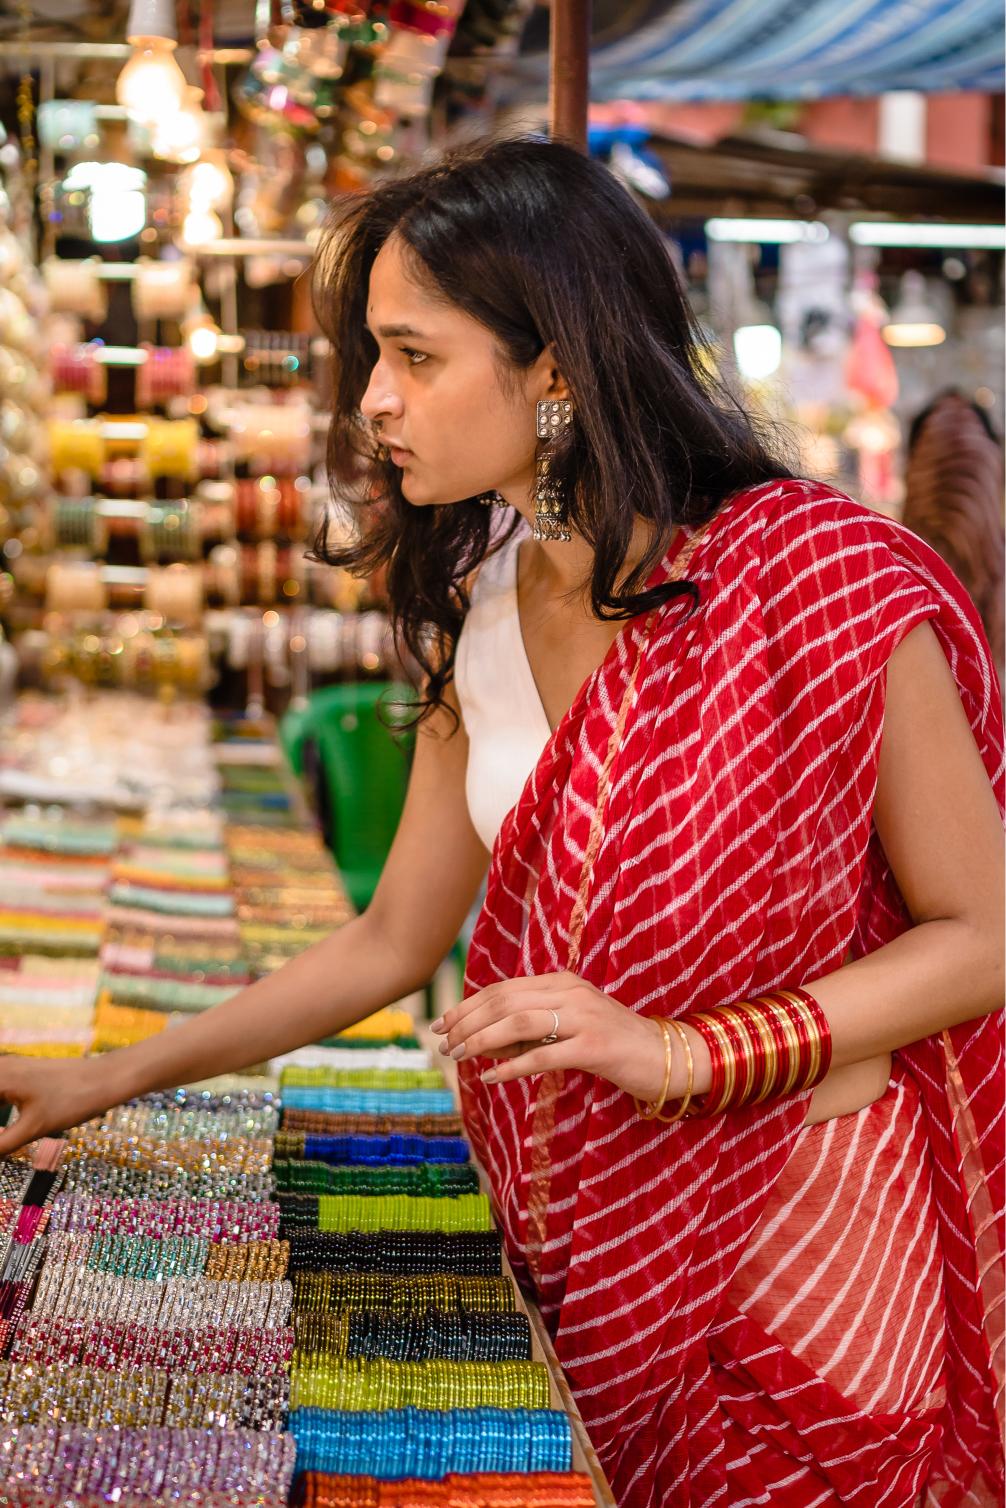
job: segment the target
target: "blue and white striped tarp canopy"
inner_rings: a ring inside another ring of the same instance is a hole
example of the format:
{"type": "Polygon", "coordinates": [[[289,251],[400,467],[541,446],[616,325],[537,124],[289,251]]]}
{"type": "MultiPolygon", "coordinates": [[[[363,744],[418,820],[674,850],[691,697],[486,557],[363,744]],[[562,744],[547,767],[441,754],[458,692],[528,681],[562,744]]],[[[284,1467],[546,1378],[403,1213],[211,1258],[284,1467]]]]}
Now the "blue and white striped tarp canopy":
{"type": "Polygon", "coordinates": [[[942,91],[953,90],[1002,91],[1004,87],[1003,0],[683,0],[621,39],[592,50],[592,99],[678,100],[811,99],[834,95],[874,95],[893,90],[942,91]]]}

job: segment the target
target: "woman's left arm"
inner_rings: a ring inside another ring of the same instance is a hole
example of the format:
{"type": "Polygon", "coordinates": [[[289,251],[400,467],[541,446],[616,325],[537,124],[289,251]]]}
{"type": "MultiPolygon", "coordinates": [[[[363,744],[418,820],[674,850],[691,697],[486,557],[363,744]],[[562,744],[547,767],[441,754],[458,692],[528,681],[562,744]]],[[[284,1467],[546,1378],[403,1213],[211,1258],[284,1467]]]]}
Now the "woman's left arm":
{"type": "Polygon", "coordinates": [[[925,622],[907,636],[889,660],[874,825],[914,925],[890,943],[825,977],[804,984],[826,1012],[832,1032],[834,1068],[906,1045],[1002,1007],[1004,990],[1004,876],[1003,829],[998,806],[945,656],[931,626],[925,622]]]}
{"type": "MultiPolygon", "coordinates": [[[[999,809],[947,662],[932,627],[925,622],[908,634],[889,660],[874,823],[914,925],[894,941],[828,975],[802,983],[827,1014],[832,1036],[832,1072],[879,1056],[1001,1007],[1004,993],[1004,885],[1003,832],[999,809]]],[[[502,1081],[555,1068],[579,1068],[599,1075],[640,1098],[655,1100],[663,1084],[663,1039],[656,1021],[635,1014],[571,974],[555,974],[492,985],[448,1012],[437,1026],[448,1035],[441,1049],[457,1057],[500,1057],[484,1077],[502,1081]],[[560,1013],[559,1041],[544,1047],[532,1044],[552,1030],[554,1012],[560,1013]]],[[[695,1094],[710,1088],[710,1062],[703,1040],[689,1028],[695,1067],[695,1094]]],[[[675,1052],[669,1099],[680,1097],[685,1089],[683,1054],[675,1052]]]]}

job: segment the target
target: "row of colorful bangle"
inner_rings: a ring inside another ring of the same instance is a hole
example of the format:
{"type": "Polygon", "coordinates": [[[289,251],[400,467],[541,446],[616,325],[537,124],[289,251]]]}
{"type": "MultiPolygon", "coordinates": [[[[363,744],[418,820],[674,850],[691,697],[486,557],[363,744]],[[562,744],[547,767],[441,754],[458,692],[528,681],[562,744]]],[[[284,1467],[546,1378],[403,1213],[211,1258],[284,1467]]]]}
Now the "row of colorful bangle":
{"type": "Polygon", "coordinates": [[[365,1474],[388,1480],[411,1476],[443,1477],[450,1472],[504,1471],[569,1471],[572,1447],[569,1419],[564,1413],[547,1409],[493,1409],[478,1407],[443,1411],[411,1408],[380,1412],[358,1411],[344,1412],[311,1408],[293,1410],[289,1424],[297,1445],[297,1471],[334,1469],[346,1474],[365,1474]]]}
{"type": "Polygon", "coordinates": [[[524,1314],[488,1314],[435,1310],[413,1311],[400,1315],[380,1310],[343,1309],[333,1313],[299,1312],[295,1317],[295,1361],[304,1362],[319,1354],[335,1359],[352,1358],[368,1359],[383,1358],[399,1361],[422,1361],[436,1359],[459,1361],[529,1361],[531,1357],[530,1323],[524,1314]]]}
{"type": "Polygon", "coordinates": [[[150,1280],[161,1280],[171,1277],[203,1276],[211,1280],[276,1281],[286,1277],[289,1263],[289,1243],[282,1240],[248,1243],[213,1243],[206,1237],[176,1236],[146,1236],[115,1233],[58,1233],[50,1235],[47,1250],[47,1265],[76,1264],[126,1277],[150,1280]]]}
{"type": "Polygon", "coordinates": [[[25,1367],[16,1363],[0,1362],[0,1422],[31,1424],[57,1418],[65,1425],[79,1425],[95,1429],[151,1426],[241,1428],[269,1431],[281,1430],[290,1402],[290,1383],[286,1375],[254,1376],[238,1373],[215,1374],[159,1371],[148,1367],[132,1367],[126,1372],[83,1366],[25,1367]]]}
{"type": "Polygon", "coordinates": [[[463,1124],[458,1114],[371,1114],[326,1112],[285,1107],[283,1117],[283,1132],[294,1132],[322,1137],[355,1136],[373,1137],[377,1136],[402,1135],[437,1138],[442,1137],[458,1138],[463,1134],[463,1124]]]}
{"type": "Polygon", "coordinates": [[[477,1407],[547,1409],[549,1404],[549,1377],[545,1365],[531,1361],[504,1360],[490,1361],[430,1359],[408,1362],[386,1358],[341,1358],[320,1352],[299,1358],[296,1352],[290,1378],[290,1408],[320,1408],[345,1411],[402,1409],[408,1407],[443,1410],[477,1407]]]}
{"type": "Polygon", "coordinates": [[[334,1165],[324,1162],[282,1159],[273,1161],[272,1168],[278,1192],[303,1192],[321,1194],[354,1194],[378,1196],[393,1194],[429,1197],[447,1196],[479,1192],[478,1174],[470,1164],[439,1163],[404,1166],[386,1165],[334,1165]]]}
{"type": "Polygon", "coordinates": [[[425,1137],[400,1134],[379,1136],[369,1135],[328,1136],[285,1130],[278,1132],[274,1139],[274,1155],[277,1160],[296,1159],[342,1165],[382,1166],[387,1167],[427,1164],[466,1164],[469,1156],[467,1144],[461,1137],[425,1137]]]}
{"type": "Polygon", "coordinates": [[[252,1173],[222,1169],[198,1169],[188,1171],[167,1161],[158,1168],[146,1169],[112,1165],[101,1158],[82,1157],[67,1164],[64,1186],[67,1193],[99,1195],[104,1200],[130,1199],[155,1200],[268,1202],[276,1189],[271,1172],[252,1173]]]}
{"type": "MultiPolygon", "coordinates": [[[[417,1225],[403,1229],[327,1231],[317,1229],[317,1217],[307,1209],[302,1209],[303,1226],[289,1220],[284,1212],[284,1226],[290,1234],[290,1272],[327,1270],[336,1273],[407,1275],[450,1274],[468,1276],[493,1276],[501,1272],[501,1240],[498,1230],[470,1231],[425,1230],[417,1225]]],[[[310,1196],[291,1196],[305,1201],[308,1206],[319,1203],[310,1196]]]]}
{"type": "Polygon", "coordinates": [[[47,1422],[34,1425],[6,1425],[0,1428],[0,1457],[4,1462],[6,1501],[34,1501],[29,1497],[17,1498],[22,1483],[32,1485],[40,1495],[33,1500],[40,1504],[72,1501],[77,1508],[85,1496],[100,1502],[119,1503],[131,1493],[161,1502],[166,1488],[174,1501],[184,1502],[198,1490],[202,1504],[212,1491],[255,1502],[257,1508],[284,1508],[294,1460],[294,1443],[288,1435],[247,1430],[148,1428],[103,1429],[99,1431],[47,1422]]]}
{"type": "Polygon", "coordinates": [[[308,1472],[300,1476],[291,1501],[295,1508],[594,1508],[596,1500],[589,1478],[580,1474],[531,1473],[517,1474],[496,1473],[450,1474],[441,1481],[411,1480],[384,1482],[369,1477],[350,1477],[308,1472]]]}
{"type": "Polygon", "coordinates": [[[61,1194],[54,1199],[50,1221],[50,1231],[101,1232],[131,1234],[204,1236],[212,1241],[241,1243],[276,1239],[279,1235],[279,1207],[268,1200],[253,1201],[227,1198],[181,1198],[97,1197],[88,1194],[61,1194]]]}
{"type": "Polygon", "coordinates": [[[160,1281],[128,1278],[82,1266],[46,1265],[33,1302],[33,1314],[86,1318],[97,1312],[109,1320],[162,1326],[209,1325],[275,1328],[287,1325],[293,1300],[290,1282],[212,1280],[204,1278],[166,1278],[160,1281]]]}
{"type": "Polygon", "coordinates": [[[773,991],[708,1010],[697,1010],[675,1019],[659,1019],[665,1046],[665,1071],[662,1093],[657,1101],[646,1104],[635,1101],[641,1118],[673,1122],[688,1116],[713,1116],[813,1089],[827,1074],[831,1061],[831,1036],[828,1020],[817,1001],[803,989],[773,991]],[[693,1095],[694,1066],[686,1027],[699,1034],[708,1050],[711,1064],[711,1082],[708,1092],[698,1098],[693,1095]],[[672,1033],[678,1037],[685,1057],[687,1080],[685,1093],[671,1113],[664,1113],[672,1068],[672,1033]]]}
{"type": "Polygon", "coordinates": [[[159,1370],[217,1374],[268,1375],[285,1371],[291,1363],[295,1342],[293,1328],[262,1329],[252,1326],[160,1326],[31,1314],[15,1334],[10,1350],[10,1361],[29,1366],[76,1365],[114,1369],[149,1367],[159,1370]]]}
{"type": "Polygon", "coordinates": [[[292,1271],[295,1315],[331,1315],[346,1309],[381,1310],[395,1317],[435,1311],[484,1315],[511,1314],[515,1312],[514,1290],[511,1280],[498,1275],[459,1275],[456,1268],[438,1273],[428,1272],[409,1276],[379,1271],[334,1271],[322,1260],[317,1266],[301,1271],[292,1271]]]}

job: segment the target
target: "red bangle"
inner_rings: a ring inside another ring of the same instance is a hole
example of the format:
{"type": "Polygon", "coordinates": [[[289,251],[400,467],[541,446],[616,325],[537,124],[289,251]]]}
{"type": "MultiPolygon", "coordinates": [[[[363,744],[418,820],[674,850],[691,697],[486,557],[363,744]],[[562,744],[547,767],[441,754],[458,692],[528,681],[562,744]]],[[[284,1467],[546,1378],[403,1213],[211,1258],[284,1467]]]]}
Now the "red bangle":
{"type": "Polygon", "coordinates": [[[795,1033],[799,1046],[798,1068],[793,1093],[802,1088],[809,1075],[812,1059],[812,1045],[806,1018],[794,1005],[787,991],[773,991],[769,997],[778,1009],[785,1013],[795,1033]]]}
{"type": "Polygon", "coordinates": [[[680,1025],[691,1027],[700,1035],[708,1050],[711,1064],[711,1081],[709,1090],[705,1095],[694,1099],[690,1111],[690,1115],[716,1114],[723,1096],[725,1066],[719,1042],[713,1030],[697,1015],[688,1015],[680,1019],[680,1025]]]}
{"type": "Polygon", "coordinates": [[[728,1108],[737,1109],[747,1103],[759,1079],[756,1069],[757,1052],[754,1041],[742,1020],[725,1005],[715,1010],[716,1018],[726,1032],[733,1050],[735,1063],[735,1077],[734,1090],[728,1108]]]}
{"type": "Polygon", "coordinates": [[[765,1074],[768,1058],[764,1039],[750,1015],[744,1008],[744,1001],[720,1006],[719,1012],[726,1020],[733,1021],[745,1041],[745,1051],[749,1066],[743,1089],[738,1088],[735,1109],[755,1102],[760,1095],[765,1083],[765,1074]]]}
{"type": "MultiPolygon", "coordinates": [[[[826,1015],[818,1002],[807,992],[801,989],[794,989],[784,992],[805,1008],[811,1022],[807,1025],[808,1037],[813,1036],[817,1050],[816,1055],[817,1060],[808,1076],[804,1088],[810,1088],[820,1082],[829,1071],[832,1058],[832,1045],[830,1025],[826,1015]]],[[[799,1015],[799,1005],[793,1013],[799,1015]]]]}
{"type": "Polygon", "coordinates": [[[755,1105],[759,1105],[769,1098],[778,1079],[781,1047],[771,1016],[748,1000],[735,1002],[732,1008],[743,1017],[758,1044],[758,1058],[760,1066],[760,1075],[750,1102],[755,1105]]]}
{"type": "Polygon", "coordinates": [[[796,1036],[799,1046],[798,1068],[794,1085],[791,1092],[800,1092],[805,1089],[813,1076],[813,1071],[818,1060],[815,1042],[812,1038],[807,1017],[794,1001],[791,992],[785,991],[772,992],[771,997],[776,1007],[784,1012],[796,1036]]]}

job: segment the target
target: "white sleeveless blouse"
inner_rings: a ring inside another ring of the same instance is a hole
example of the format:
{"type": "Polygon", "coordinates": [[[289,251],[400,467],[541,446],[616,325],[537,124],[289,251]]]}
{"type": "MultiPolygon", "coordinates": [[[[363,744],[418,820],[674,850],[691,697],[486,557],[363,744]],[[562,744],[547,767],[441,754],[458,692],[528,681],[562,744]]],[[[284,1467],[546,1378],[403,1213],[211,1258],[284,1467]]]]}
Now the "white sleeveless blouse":
{"type": "Polygon", "coordinates": [[[465,792],[472,822],[485,847],[491,851],[504,818],[515,804],[552,733],[531,670],[520,627],[517,598],[518,545],[529,531],[524,523],[500,551],[482,563],[471,590],[471,605],[456,648],[455,687],[469,745],[465,792]]]}

